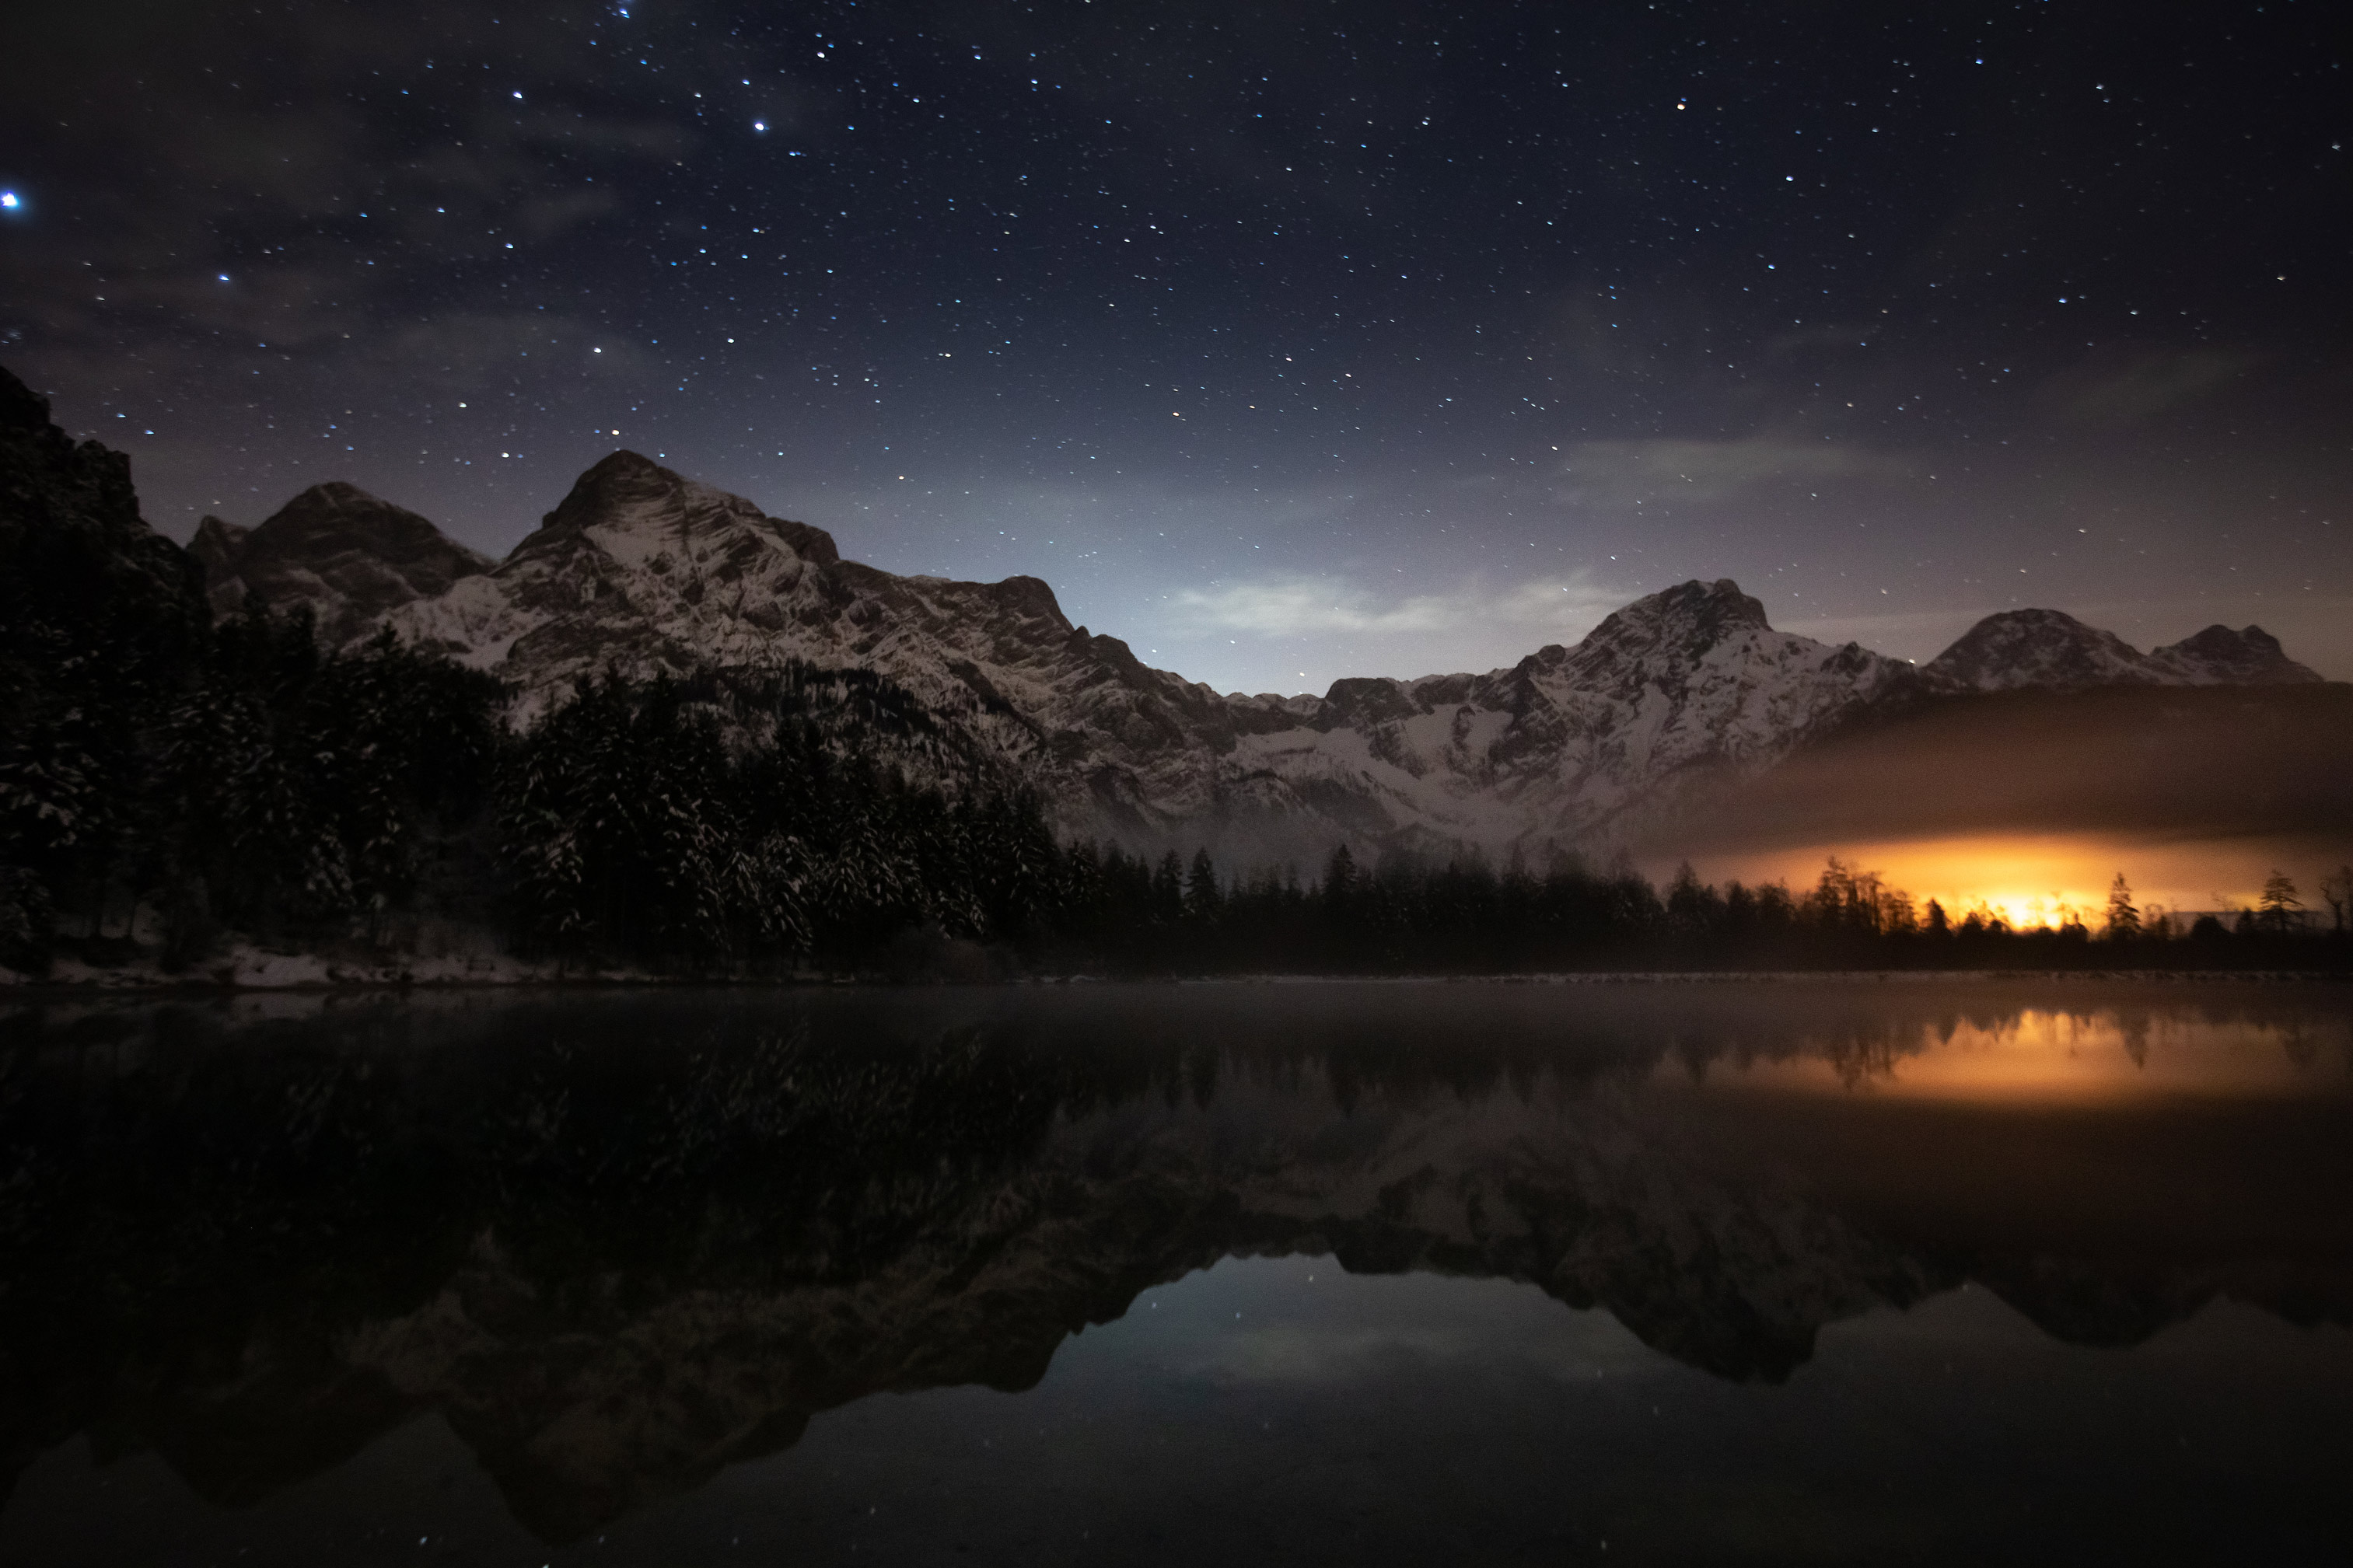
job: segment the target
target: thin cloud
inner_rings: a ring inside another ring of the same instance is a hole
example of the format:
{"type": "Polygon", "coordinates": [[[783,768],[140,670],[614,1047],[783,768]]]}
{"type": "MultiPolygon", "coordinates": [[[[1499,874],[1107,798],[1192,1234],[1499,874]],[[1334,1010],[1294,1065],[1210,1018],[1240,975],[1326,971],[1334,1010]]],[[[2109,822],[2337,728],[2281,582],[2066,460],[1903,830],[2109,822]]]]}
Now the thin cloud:
{"type": "Polygon", "coordinates": [[[1562,501],[1620,505],[1668,498],[1690,502],[1726,500],[1774,482],[1861,478],[1896,479],[1911,477],[1911,463],[1896,455],[1857,446],[1765,437],[1726,440],[1664,439],[1583,441],[1567,449],[1556,494],[1562,501]]]}
{"type": "Polygon", "coordinates": [[[2133,425],[2196,401],[2246,374],[2263,363],[2265,355],[2231,348],[2209,348],[2184,352],[2143,350],[2120,353],[2100,353],[2038,390],[2034,400],[2040,412],[2073,422],[2111,426],[2133,425]]]}
{"type": "Polygon", "coordinates": [[[659,363],[649,353],[610,329],[578,319],[533,311],[455,311],[436,320],[416,323],[370,347],[367,356],[388,372],[448,387],[466,388],[494,372],[509,372],[531,355],[557,356],[569,368],[610,376],[620,372],[643,373],[659,363]]]}
{"type": "Polygon", "coordinates": [[[1176,627],[1183,632],[1236,634],[1272,638],[1323,635],[1390,635],[1440,633],[1506,627],[1558,637],[1580,635],[1634,595],[1600,584],[1581,572],[1569,577],[1498,585],[1473,579],[1437,592],[1387,595],[1348,581],[1293,574],[1277,575],[1183,592],[1176,596],[1176,627]]]}

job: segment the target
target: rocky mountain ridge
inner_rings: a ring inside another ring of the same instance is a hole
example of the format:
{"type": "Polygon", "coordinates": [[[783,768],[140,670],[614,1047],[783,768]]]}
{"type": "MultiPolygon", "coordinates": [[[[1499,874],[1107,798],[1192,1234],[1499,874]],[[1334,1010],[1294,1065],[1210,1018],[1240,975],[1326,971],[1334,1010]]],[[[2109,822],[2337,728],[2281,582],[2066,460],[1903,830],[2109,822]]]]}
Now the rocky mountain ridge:
{"type": "Polygon", "coordinates": [[[2277,639],[2254,625],[2237,630],[2215,624],[2189,638],[2142,654],[2112,633],[2088,626],[2059,610],[2023,609],[1988,616],[1920,670],[1933,689],[1968,691],[2033,689],[2073,690],[2116,685],[2173,686],[2313,684],[2323,678],[2286,657],[2277,639]]]}
{"type": "MultiPolygon", "coordinates": [[[[575,681],[611,669],[637,678],[705,670],[868,670],[906,689],[952,737],[934,782],[956,792],[1018,782],[1037,787],[1063,830],[1109,836],[1140,847],[1205,845],[1229,862],[1316,859],[1335,844],[1445,854],[1466,845],[1532,861],[1623,844],[1727,776],[1751,773],[1853,720],[1912,698],[2034,687],[2310,683],[2318,680],[2259,628],[2214,628],[2147,655],[2054,610],[1991,616],[1925,668],[1778,631],[1730,580],[1684,583],[1624,606],[1574,646],[1551,645],[1487,673],[1341,679],[1321,696],[1226,693],[1144,664],[1123,641],[1071,624],[1047,584],[1028,576],[985,584],[899,575],[844,559],[831,536],[622,450],[601,460],[502,562],[451,542],[430,521],[342,482],[312,486],[254,529],[207,517],[183,555],[138,519],[125,459],[86,442],[73,466],[111,465],[89,503],[129,516],[100,552],[139,577],[201,575],[213,615],[247,604],[310,610],[329,646],[351,646],[385,628],[506,679],[522,718],[563,700],[575,681]]],[[[42,404],[9,377],[32,423],[62,443],[42,404]]]]}
{"type": "Polygon", "coordinates": [[[1028,576],[985,584],[894,574],[844,559],[831,535],[622,450],[599,460],[504,561],[492,564],[447,541],[426,521],[344,486],[316,487],[247,537],[211,519],[194,544],[221,608],[254,594],[271,605],[309,605],[335,641],[354,641],[382,626],[508,679],[526,713],[560,700],[574,682],[612,668],[635,677],[786,663],[871,669],[903,686],[1001,764],[990,773],[1038,786],[1061,826],[1140,843],[1202,842],[1235,860],[1314,857],[1337,843],[1444,852],[1465,844],[1535,858],[1620,841],[1713,777],[1753,770],[1897,697],[2042,686],[2243,684],[2317,680],[2259,628],[2215,627],[2147,656],[2055,610],[1991,616],[1921,669],[1851,644],[1833,647],[1770,627],[1760,604],[1728,580],[1678,584],[1613,613],[1576,646],[1547,645],[1506,669],[1407,679],[1343,679],[1322,696],[1224,693],[1142,663],[1124,642],[1071,624],[1048,584],[1028,576]]]}
{"type": "MultiPolygon", "coordinates": [[[[49,403],[0,368],[0,658],[44,647],[49,658],[69,647],[79,653],[102,644],[115,650],[107,671],[83,669],[79,679],[125,675],[124,661],[172,663],[187,659],[202,634],[204,611],[199,564],[146,522],[141,513],[128,458],[94,441],[75,442],[51,420],[49,403]]],[[[16,724],[38,723],[26,715],[11,714],[16,724]]]]}
{"type": "Polygon", "coordinates": [[[187,549],[205,568],[207,595],[216,615],[232,614],[249,596],[276,610],[305,605],[312,611],[323,637],[333,645],[350,642],[375,630],[388,614],[410,603],[444,595],[459,581],[491,571],[493,561],[449,539],[427,520],[343,481],[330,481],[306,489],[256,528],[245,529],[211,515],[203,519],[187,549]]]}

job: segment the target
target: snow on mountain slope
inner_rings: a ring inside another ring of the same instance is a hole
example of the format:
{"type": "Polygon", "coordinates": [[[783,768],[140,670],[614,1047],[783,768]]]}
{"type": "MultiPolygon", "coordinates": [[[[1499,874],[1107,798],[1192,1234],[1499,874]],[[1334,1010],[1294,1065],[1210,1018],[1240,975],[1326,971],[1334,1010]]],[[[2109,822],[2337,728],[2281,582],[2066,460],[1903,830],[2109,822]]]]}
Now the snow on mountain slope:
{"type": "MultiPolygon", "coordinates": [[[[1904,668],[1852,646],[1836,649],[1770,629],[1758,605],[1729,583],[1687,584],[1620,610],[1575,648],[1546,647],[1510,669],[1419,679],[1342,680],[1324,698],[1225,695],[1142,664],[1123,642],[1071,626],[1045,583],[1021,576],[989,584],[892,574],[842,559],[830,536],[623,451],[589,468],[540,527],[491,571],[455,573],[436,592],[394,570],[368,574],[348,564],[350,531],[311,530],[326,564],[278,560],[271,573],[216,574],[314,607],[339,640],[356,640],[380,623],[512,682],[526,713],[559,700],[573,682],[613,668],[637,678],[716,666],[759,669],[793,659],[887,675],[1042,790],[1063,826],[1142,843],[1209,842],[1235,858],[1317,856],[1333,845],[1569,848],[1646,801],[1661,780],[1697,765],[1760,763],[1883,689],[1904,668]],[[372,617],[364,610],[406,586],[410,596],[372,617]],[[348,582],[375,596],[322,592],[348,582]]],[[[255,560],[276,519],[245,539],[219,530],[199,548],[231,567],[255,560]]],[[[406,525],[395,538],[407,560],[433,556],[406,525]]]]}
{"type": "Polygon", "coordinates": [[[343,481],[311,486],[253,530],[243,529],[215,517],[205,518],[188,549],[205,567],[208,595],[216,615],[230,613],[253,594],[274,609],[308,605],[329,643],[343,642],[375,627],[388,612],[421,596],[440,595],[463,579],[488,572],[493,563],[449,539],[427,520],[343,481]]]}
{"type": "Polygon", "coordinates": [[[2236,632],[2219,625],[2145,656],[2110,632],[2089,626],[2061,611],[2026,608],[1986,616],[1920,671],[1932,689],[1989,691],[2030,689],[2066,690],[2109,685],[2244,685],[2310,683],[2322,678],[2286,658],[2277,640],[2255,626],[2236,632]]]}
{"type": "Polygon", "coordinates": [[[1616,611],[1574,648],[1549,645],[1509,669],[1400,681],[1341,681],[1309,724],[1245,738],[1237,747],[1237,766],[1271,774],[1313,800],[1312,785],[1352,798],[1358,830],[1376,837],[1469,841],[1494,847],[1570,847],[1664,802],[1660,786],[1693,769],[1759,765],[1909,678],[1909,668],[1850,644],[1837,648],[1770,628],[1757,601],[1725,580],[1682,584],[1616,611]]]}
{"type": "MultiPolygon", "coordinates": [[[[1224,694],[1142,664],[1124,643],[1071,624],[1046,584],[1028,576],[985,584],[894,574],[843,559],[829,535],[623,451],[591,467],[537,530],[488,572],[448,565],[438,585],[412,563],[440,561],[430,523],[337,486],[305,493],[281,518],[316,497],[397,514],[400,559],[375,571],[353,563],[369,537],[319,526],[308,533],[324,563],[283,551],[270,574],[247,568],[280,519],[242,538],[224,527],[194,546],[223,581],[315,606],[343,641],[385,625],[511,681],[525,715],[558,701],[576,680],[613,668],[631,676],[806,664],[871,670],[901,685],[973,744],[949,752],[992,757],[988,778],[1020,777],[1039,788],[1065,830],[1113,835],[1140,847],[1207,844],[1231,864],[1318,858],[1335,845],[1532,854],[1605,847],[1667,814],[1704,778],[1760,767],[1897,691],[1998,689],[2012,686],[2310,679],[2264,633],[2215,628],[2148,657],[2056,611],[2022,611],[1989,617],[1922,673],[1852,644],[1835,647],[1771,628],[1759,604],[1729,581],[1685,583],[1626,605],[1574,647],[1547,646],[1506,669],[1400,679],[1344,679],[1322,697],[1224,694]]],[[[952,789],[978,780],[942,774],[952,789]]]]}
{"type": "Polygon", "coordinates": [[[986,584],[889,574],[843,559],[824,531],[764,515],[751,501],[688,480],[631,452],[602,459],[493,573],[400,607],[388,619],[400,632],[513,681],[531,709],[556,700],[576,679],[613,667],[637,677],[714,665],[757,668],[792,659],[873,669],[905,687],[947,719],[974,731],[1045,790],[1067,823],[1105,823],[1138,833],[1208,807],[1217,763],[1240,724],[1270,721],[1175,675],[1144,667],[1123,643],[1071,626],[1045,583],[1024,576],[986,584]]]}

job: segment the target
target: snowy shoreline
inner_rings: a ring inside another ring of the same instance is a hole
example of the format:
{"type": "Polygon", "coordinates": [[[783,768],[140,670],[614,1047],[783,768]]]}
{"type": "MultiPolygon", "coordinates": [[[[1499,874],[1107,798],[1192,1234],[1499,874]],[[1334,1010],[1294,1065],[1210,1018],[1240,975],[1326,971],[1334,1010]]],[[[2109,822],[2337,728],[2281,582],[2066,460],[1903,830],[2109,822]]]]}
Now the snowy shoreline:
{"type": "Polygon", "coordinates": [[[1014,975],[992,979],[899,978],[807,971],[786,974],[674,973],[482,955],[389,958],[375,962],[318,954],[276,952],[239,944],[222,960],[174,974],[148,964],[93,965],[78,959],[59,959],[45,976],[0,968],[0,994],[25,997],[111,995],[219,995],[259,992],[328,994],[530,989],[714,988],[797,990],[847,987],[1104,985],[1276,986],[1456,984],[1518,986],[2111,982],[2186,984],[2348,983],[2342,973],[2295,970],[2006,969],[1605,971],[1493,974],[1420,973],[1398,975],[1284,973],[1115,977],[1085,973],[1014,975]]]}

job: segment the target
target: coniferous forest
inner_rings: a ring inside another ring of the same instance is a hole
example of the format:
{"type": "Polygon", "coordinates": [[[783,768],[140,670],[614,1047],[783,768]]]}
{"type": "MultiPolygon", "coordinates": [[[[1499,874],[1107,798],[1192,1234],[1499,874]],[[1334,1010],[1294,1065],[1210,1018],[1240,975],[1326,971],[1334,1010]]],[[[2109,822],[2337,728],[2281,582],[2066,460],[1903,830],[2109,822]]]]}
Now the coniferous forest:
{"type": "Polygon", "coordinates": [[[2329,874],[2312,910],[2284,874],[2233,922],[2143,921],[2121,876],[2104,912],[2031,931],[1913,900],[1833,859],[1812,888],[1706,886],[1685,871],[1661,890],[1623,862],[1605,869],[1560,855],[1543,867],[1335,851],[1317,865],[1238,867],[1193,852],[1058,839],[1039,800],[909,692],[871,671],[787,666],[638,681],[609,674],[533,709],[492,678],[385,635],[353,648],[324,648],[305,612],[211,614],[196,561],[141,521],[126,458],[94,443],[70,443],[21,382],[0,375],[0,966],[41,975],[61,956],[206,979],[228,946],[388,957],[453,939],[571,967],[716,976],[853,975],[979,979],[1039,974],[1514,973],[1583,969],[2347,968],[2353,871],[2329,874]]]}
{"type": "Polygon", "coordinates": [[[1206,851],[1144,856],[1095,841],[1059,842],[1037,800],[1012,790],[971,790],[954,799],[873,760],[936,740],[923,705],[880,676],[799,668],[634,682],[608,675],[519,725],[497,680],[384,637],[349,652],[322,652],[305,616],[245,612],[216,624],[153,612],[182,595],[161,574],[142,584],[150,614],[87,613],[77,601],[11,595],[0,792],[0,958],[37,973],[62,952],[112,963],[142,953],[195,979],[229,936],[294,949],[401,950],[433,925],[487,931],[524,956],[683,974],[1006,978],[1027,973],[1428,973],[1818,968],[2338,968],[2346,963],[2345,906],[2333,879],[2323,920],[2306,922],[2292,883],[2232,926],[2144,924],[2123,887],[2100,920],[2028,931],[1913,901],[1833,859],[1812,889],[1703,885],[1686,870],[1662,889],[1624,866],[1601,870],[1566,858],[1542,869],[1394,856],[1366,865],[1343,847],[1314,867],[1219,868],[1206,851]]]}

